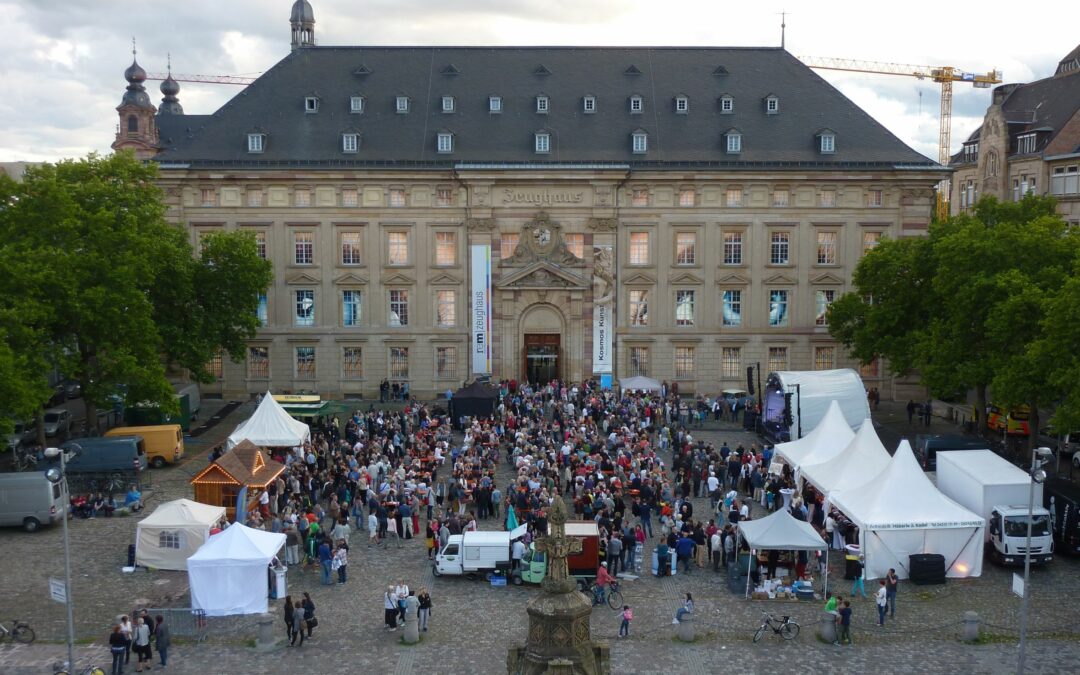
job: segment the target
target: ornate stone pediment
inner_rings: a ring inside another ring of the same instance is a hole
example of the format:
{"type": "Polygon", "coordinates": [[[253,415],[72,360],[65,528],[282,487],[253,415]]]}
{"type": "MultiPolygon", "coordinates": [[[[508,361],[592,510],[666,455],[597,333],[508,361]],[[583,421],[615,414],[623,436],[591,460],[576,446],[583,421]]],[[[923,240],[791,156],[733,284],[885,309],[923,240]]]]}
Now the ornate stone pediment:
{"type": "Polygon", "coordinates": [[[321,283],[321,279],[307,272],[298,272],[286,278],[286,283],[290,285],[308,285],[321,283]]]}
{"type": "Polygon", "coordinates": [[[541,211],[534,219],[523,226],[519,242],[512,256],[505,261],[509,264],[526,264],[538,261],[546,261],[557,265],[578,264],[584,262],[567,249],[564,239],[561,224],[553,222],[547,213],[541,211]]]}
{"type": "Polygon", "coordinates": [[[810,279],[811,284],[830,285],[843,285],[844,280],[831,272],[826,272],[810,279]]]}
{"type": "Polygon", "coordinates": [[[656,279],[653,277],[641,272],[637,272],[624,279],[622,283],[625,285],[650,285],[656,283],[656,279]]]}
{"type": "Polygon", "coordinates": [[[702,283],[702,279],[696,275],[686,271],[680,272],[676,271],[669,275],[669,283],[684,284],[698,284],[702,283]]]}
{"type": "Polygon", "coordinates": [[[457,285],[461,284],[461,279],[445,272],[442,272],[429,279],[428,283],[434,285],[457,285]]]}
{"type": "Polygon", "coordinates": [[[339,276],[334,279],[334,283],[338,285],[365,285],[368,283],[368,279],[351,272],[349,272],[339,276]]]}
{"type": "Polygon", "coordinates": [[[547,262],[541,261],[528,266],[509,275],[496,284],[497,289],[540,289],[563,288],[576,289],[584,291],[589,287],[589,282],[583,277],[547,262]]]}
{"type": "Polygon", "coordinates": [[[790,285],[794,285],[797,283],[795,279],[783,273],[779,273],[779,272],[764,279],[764,283],[771,284],[790,285]]]}
{"type": "Polygon", "coordinates": [[[381,283],[385,285],[410,285],[415,284],[415,279],[400,272],[392,272],[382,277],[381,283]]]}
{"type": "Polygon", "coordinates": [[[734,272],[732,272],[718,277],[716,281],[719,284],[747,285],[751,282],[749,278],[741,274],[734,272]]]}

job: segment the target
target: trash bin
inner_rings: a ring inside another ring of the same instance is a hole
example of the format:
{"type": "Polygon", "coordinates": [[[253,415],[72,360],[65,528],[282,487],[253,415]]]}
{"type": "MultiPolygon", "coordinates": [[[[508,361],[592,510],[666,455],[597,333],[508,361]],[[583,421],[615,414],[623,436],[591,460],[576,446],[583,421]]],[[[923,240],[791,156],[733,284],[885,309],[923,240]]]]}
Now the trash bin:
{"type": "Polygon", "coordinates": [[[287,568],[283,566],[273,568],[273,584],[271,590],[271,598],[278,599],[286,597],[287,593],[287,583],[286,579],[287,573],[287,568]]]}

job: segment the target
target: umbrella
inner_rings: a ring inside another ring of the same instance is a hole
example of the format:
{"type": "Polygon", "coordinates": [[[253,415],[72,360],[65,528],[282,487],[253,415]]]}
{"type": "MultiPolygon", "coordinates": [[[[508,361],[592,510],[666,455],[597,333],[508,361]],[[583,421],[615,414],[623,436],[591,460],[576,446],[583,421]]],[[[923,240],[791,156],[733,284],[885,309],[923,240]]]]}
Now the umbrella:
{"type": "Polygon", "coordinates": [[[515,510],[511,504],[507,509],[507,519],[506,530],[511,531],[518,527],[518,522],[516,517],[515,510]]]}

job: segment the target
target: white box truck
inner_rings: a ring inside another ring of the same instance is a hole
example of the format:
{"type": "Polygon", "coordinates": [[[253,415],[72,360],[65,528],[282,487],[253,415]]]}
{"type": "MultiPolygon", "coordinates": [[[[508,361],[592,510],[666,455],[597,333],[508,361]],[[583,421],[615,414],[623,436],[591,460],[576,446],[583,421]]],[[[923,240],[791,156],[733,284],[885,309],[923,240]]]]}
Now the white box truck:
{"type": "MultiPolygon", "coordinates": [[[[1009,565],[1023,565],[1027,549],[1028,508],[1031,477],[1025,472],[989,450],[962,450],[937,452],[937,486],[946,496],[987,519],[987,526],[984,530],[986,551],[992,562],[1009,565]]],[[[1035,484],[1030,561],[1035,564],[1043,564],[1053,560],[1053,544],[1049,512],[1043,506],[1043,485],[1035,484]]]]}
{"type": "Polygon", "coordinates": [[[511,543],[527,534],[527,525],[522,525],[512,531],[473,531],[450,536],[446,545],[436,554],[433,566],[434,576],[449,575],[469,575],[498,570],[509,570],[511,566],[511,543]]]}

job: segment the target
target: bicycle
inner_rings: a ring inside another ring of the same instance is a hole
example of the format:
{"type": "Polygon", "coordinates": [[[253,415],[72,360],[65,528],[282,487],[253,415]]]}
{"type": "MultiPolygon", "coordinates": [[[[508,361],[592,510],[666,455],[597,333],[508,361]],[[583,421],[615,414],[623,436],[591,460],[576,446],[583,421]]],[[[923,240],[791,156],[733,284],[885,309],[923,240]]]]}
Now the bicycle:
{"type": "MultiPolygon", "coordinates": [[[[606,593],[608,606],[613,610],[621,610],[624,603],[624,599],[619,587],[619,583],[613,580],[609,585],[606,593]]],[[[598,588],[595,581],[589,584],[584,592],[594,605],[598,588]]]]}
{"type": "Polygon", "coordinates": [[[28,623],[13,619],[11,622],[13,628],[9,629],[0,623],[0,640],[9,636],[17,642],[27,644],[32,643],[35,639],[35,633],[28,623]]]}
{"type": "MultiPolygon", "coordinates": [[[[77,675],[106,675],[105,670],[100,667],[93,664],[90,664],[78,672],[77,675]]],[[[53,665],[53,675],[72,675],[71,672],[67,668],[67,663],[53,665]]]]}
{"type": "Polygon", "coordinates": [[[779,621],[766,612],[762,612],[764,619],[761,626],[756,631],[753,638],[754,643],[758,643],[766,633],[767,628],[771,629],[774,633],[779,635],[786,640],[793,640],[799,633],[800,628],[799,624],[786,615],[783,616],[783,620],[779,621]]]}

